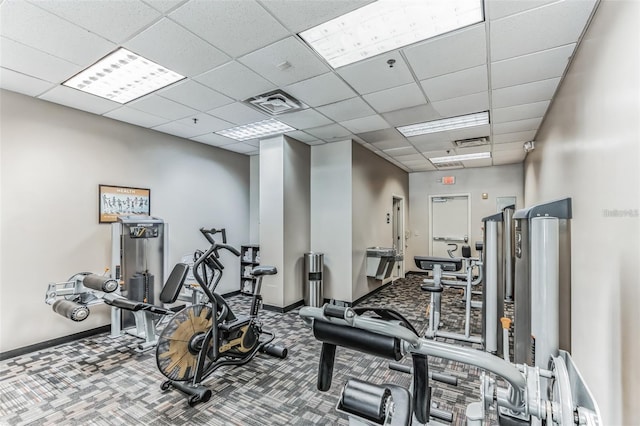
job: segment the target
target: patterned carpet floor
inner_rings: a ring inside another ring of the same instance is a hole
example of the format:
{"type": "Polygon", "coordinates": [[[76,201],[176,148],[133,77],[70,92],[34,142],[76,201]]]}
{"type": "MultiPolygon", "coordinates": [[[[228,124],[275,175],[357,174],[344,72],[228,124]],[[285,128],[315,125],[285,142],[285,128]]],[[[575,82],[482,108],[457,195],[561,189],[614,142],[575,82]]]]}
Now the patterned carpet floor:
{"type": "MultiPolygon", "coordinates": [[[[139,355],[130,348],[138,340],[130,335],[113,340],[105,333],[13,358],[0,362],[0,424],[7,425],[338,425],[348,425],[347,418],[336,412],[335,407],[341,388],[349,377],[361,378],[376,383],[392,383],[409,386],[411,376],[387,369],[387,361],[342,348],[338,348],[332,389],[325,393],[316,390],[316,377],[320,346],[295,310],[284,314],[267,311],[261,313],[265,329],[277,333],[276,341],[285,344],[289,351],[288,359],[283,360],[259,353],[249,364],[237,367],[221,367],[203,383],[214,392],[210,401],[190,407],[184,396],[176,391],[161,391],[160,386],[165,377],[157,370],[154,350],[139,355]]],[[[479,398],[479,372],[476,368],[430,357],[430,371],[445,373],[459,378],[457,387],[434,382],[432,399],[440,409],[454,412],[454,424],[464,424],[465,405],[479,398]]],[[[419,289],[422,276],[409,275],[375,293],[357,306],[380,306],[400,311],[419,331],[425,329],[427,324],[425,313],[429,300],[428,294],[419,289]]],[[[459,290],[444,289],[442,329],[458,332],[464,330],[464,305],[459,290]]],[[[248,314],[250,298],[239,295],[230,298],[229,302],[235,313],[248,314]]],[[[480,309],[474,309],[472,333],[480,335],[480,309]]]]}

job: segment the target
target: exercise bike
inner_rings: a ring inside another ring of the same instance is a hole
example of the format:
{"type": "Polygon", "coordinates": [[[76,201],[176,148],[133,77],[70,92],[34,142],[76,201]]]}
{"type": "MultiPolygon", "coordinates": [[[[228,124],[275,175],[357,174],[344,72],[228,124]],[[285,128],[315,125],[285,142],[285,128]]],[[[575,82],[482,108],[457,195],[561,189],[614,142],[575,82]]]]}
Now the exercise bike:
{"type": "Polygon", "coordinates": [[[176,313],[162,332],[158,340],[156,352],[156,361],[158,369],[168,380],[162,383],[161,390],[175,389],[186,395],[190,406],[210,400],[212,392],[201,383],[220,367],[247,364],[259,351],[284,359],[287,355],[287,348],[281,345],[272,343],[276,334],[263,330],[258,314],[262,304],[261,289],[262,280],[265,275],[273,275],[278,272],[274,266],[260,266],[253,269],[252,273],[258,279],[253,294],[249,316],[236,316],[223,297],[214,291],[221,280],[224,267],[220,260],[220,250],[226,250],[236,256],[240,256],[238,250],[226,243],[226,229],[208,229],[201,228],[200,231],[211,245],[205,253],[197,253],[193,268],[193,274],[205,295],[206,303],[192,305],[176,313]],[[217,233],[222,235],[222,243],[216,242],[214,238],[217,233]]]}

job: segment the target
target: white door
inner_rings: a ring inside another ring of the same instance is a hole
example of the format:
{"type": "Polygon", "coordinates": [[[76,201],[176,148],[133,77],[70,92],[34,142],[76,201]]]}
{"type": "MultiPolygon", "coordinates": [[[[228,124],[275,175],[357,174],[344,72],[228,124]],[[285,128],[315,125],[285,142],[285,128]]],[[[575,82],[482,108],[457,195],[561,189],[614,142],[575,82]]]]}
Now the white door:
{"type": "Polygon", "coordinates": [[[455,257],[461,257],[461,246],[468,243],[470,232],[470,219],[469,194],[461,195],[430,196],[430,228],[431,242],[430,252],[432,256],[445,257],[449,257],[447,250],[453,248],[449,244],[454,244],[458,245],[458,249],[454,253],[455,257]]]}
{"type": "MultiPolygon", "coordinates": [[[[393,197],[392,230],[392,235],[393,247],[399,255],[404,255],[405,242],[404,241],[404,225],[403,221],[404,215],[403,211],[404,211],[403,199],[399,197],[393,197]]],[[[404,272],[403,265],[403,261],[397,261],[392,274],[393,279],[399,278],[403,277],[404,272]]]]}

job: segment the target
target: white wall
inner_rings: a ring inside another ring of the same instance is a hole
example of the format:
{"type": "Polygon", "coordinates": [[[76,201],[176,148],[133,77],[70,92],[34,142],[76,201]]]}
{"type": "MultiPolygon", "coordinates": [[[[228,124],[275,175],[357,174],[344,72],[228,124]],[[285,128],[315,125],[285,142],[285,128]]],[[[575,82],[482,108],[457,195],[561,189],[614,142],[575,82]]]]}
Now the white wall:
{"type": "Polygon", "coordinates": [[[284,293],[283,308],[303,300],[303,291],[304,265],[303,254],[309,251],[310,243],[310,146],[285,136],[284,141],[284,221],[285,225],[284,230],[284,293]]]}
{"type": "Polygon", "coordinates": [[[429,196],[451,194],[470,193],[471,223],[470,244],[473,250],[475,241],[482,241],[482,218],[497,213],[496,202],[497,197],[516,196],[516,208],[522,208],[524,204],[524,187],[523,164],[516,164],[488,167],[414,173],[409,173],[410,203],[410,234],[406,270],[417,270],[413,261],[413,256],[429,254],[429,196]],[[438,181],[444,176],[455,176],[455,185],[443,185],[438,181]],[[488,192],[488,198],[484,201],[481,195],[488,192]]]}
{"type": "Polygon", "coordinates": [[[527,205],[565,196],[573,197],[572,238],[572,348],[574,358],[586,379],[599,404],[605,425],[637,424],[640,414],[638,399],[640,392],[640,309],[640,283],[638,271],[638,243],[640,235],[640,40],[638,29],[640,18],[640,3],[635,1],[605,1],[600,5],[536,138],[536,150],[527,157],[525,164],[525,193],[527,205]]]}
{"type": "Polygon", "coordinates": [[[351,300],[352,254],[352,174],[351,161],[352,155],[351,140],[311,147],[311,251],[324,253],[324,298],[346,301],[351,300]]]}
{"type": "MultiPolygon", "coordinates": [[[[199,227],[226,227],[230,244],[237,246],[248,240],[249,170],[248,157],[10,92],[2,91],[0,96],[1,114],[1,189],[2,215],[0,224],[2,259],[0,278],[0,351],[6,351],[108,324],[110,320],[106,306],[93,308],[90,317],[82,323],[75,323],[56,314],[43,301],[48,282],[65,280],[76,272],[87,271],[101,272],[110,265],[110,225],[98,224],[98,183],[151,188],[151,213],[164,219],[170,226],[170,264],[177,262],[182,255],[208,245],[198,231],[199,227]]],[[[239,260],[232,256],[225,256],[224,261],[227,266],[220,291],[238,290],[239,285],[239,260]]]]}
{"type": "Polygon", "coordinates": [[[352,230],[352,292],[350,301],[354,301],[379,287],[383,282],[366,276],[366,248],[375,246],[388,247],[393,247],[392,228],[392,223],[387,223],[387,213],[392,217],[393,197],[397,196],[405,199],[405,222],[407,224],[409,200],[409,184],[408,173],[383,159],[369,150],[354,142],[352,146],[352,219],[353,223],[352,230]]]}
{"type": "Polygon", "coordinates": [[[283,137],[280,136],[266,140],[262,140],[260,144],[259,187],[259,213],[260,221],[259,236],[261,264],[275,266],[278,270],[278,274],[264,278],[261,292],[265,304],[280,307],[284,307],[284,280],[283,269],[285,260],[284,255],[284,162],[283,137]]]}

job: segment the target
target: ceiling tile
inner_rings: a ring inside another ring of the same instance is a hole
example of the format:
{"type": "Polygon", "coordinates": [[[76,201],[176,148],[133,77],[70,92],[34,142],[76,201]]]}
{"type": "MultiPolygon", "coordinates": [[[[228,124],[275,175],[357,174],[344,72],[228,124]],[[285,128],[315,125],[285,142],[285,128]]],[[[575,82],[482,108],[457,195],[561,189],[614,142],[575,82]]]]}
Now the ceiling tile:
{"type": "Polygon", "coordinates": [[[232,57],[237,57],[268,45],[289,35],[288,31],[261,6],[253,0],[233,1],[223,1],[191,0],[170,14],[171,18],[232,57]]]}
{"type": "Polygon", "coordinates": [[[481,23],[465,29],[444,35],[404,49],[405,55],[417,78],[421,80],[486,64],[487,59],[485,25],[481,23]]]}
{"type": "Polygon", "coordinates": [[[248,140],[242,141],[244,143],[250,145],[254,147],[259,148],[260,144],[260,139],[252,139],[248,140]]]}
{"type": "Polygon", "coordinates": [[[269,117],[250,107],[240,102],[235,102],[235,103],[227,105],[208,111],[209,114],[237,125],[242,125],[265,120],[269,118],[269,117]]]}
{"type": "Polygon", "coordinates": [[[443,155],[447,155],[446,150],[452,151],[454,147],[450,139],[448,139],[446,135],[442,135],[442,138],[439,140],[429,140],[425,141],[417,140],[412,140],[410,141],[420,153],[439,151],[446,151],[443,155]]]}
{"type": "Polygon", "coordinates": [[[135,100],[127,104],[127,106],[158,116],[173,120],[177,120],[189,116],[198,114],[198,111],[157,95],[153,94],[144,97],[138,100],[135,100]]]}
{"type": "Polygon", "coordinates": [[[191,135],[194,136],[201,135],[209,132],[213,132],[233,127],[234,125],[227,121],[222,120],[205,113],[201,113],[194,116],[190,116],[176,121],[176,122],[190,127],[196,132],[191,135]]]}
{"type": "Polygon", "coordinates": [[[333,125],[324,126],[305,130],[305,132],[314,136],[320,139],[329,140],[339,138],[345,138],[351,134],[348,130],[337,124],[331,124],[333,125]]]}
{"type": "Polygon", "coordinates": [[[560,78],[555,78],[514,86],[493,90],[492,97],[493,108],[501,108],[511,106],[538,102],[552,99],[556,89],[560,81],[560,78]]]}
{"type": "Polygon", "coordinates": [[[488,91],[474,94],[432,103],[432,108],[443,117],[450,117],[462,115],[489,110],[489,100],[488,91]]]}
{"type": "Polygon", "coordinates": [[[194,79],[205,85],[237,100],[245,100],[253,96],[261,94],[276,88],[272,83],[247,68],[238,62],[232,61],[197,77],[194,79]]]}
{"type": "Polygon", "coordinates": [[[106,117],[125,122],[139,126],[149,128],[168,122],[168,119],[160,117],[126,106],[122,106],[103,115],[106,117]]]}
{"type": "Polygon", "coordinates": [[[546,4],[551,3],[558,0],[516,0],[518,1],[510,0],[493,0],[485,3],[485,7],[488,17],[492,20],[498,19],[507,16],[545,5],[546,4]]]}
{"type": "Polygon", "coordinates": [[[310,146],[321,145],[327,144],[325,143],[327,142],[320,140],[316,140],[312,141],[301,141],[310,146]]]}
{"type": "Polygon", "coordinates": [[[330,69],[308,48],[300,41],[294,37],[290,37],[241,57],[239,61],[254,71],[279,86],[283,86],[297,82],[328,72],[330,69]],[[287,68],[281,69],[281,64],[288,64],[287,68]]]}
{"type": "Polygon", "coordinates": [[[199,83],[192,80],[186,80],[175,84],[166,89],[156,92],[160,96],[175,101],[192,108],[201,111],[207,111],[233,102],[233,99],[219,93],[199,83]]]}
{"type": "Polygon", "coordinates": [[[532,130],[534,131],[530,131],[511,133],[501,134],[492,136],[492,141],[494,144],[498,144],[514,142],[524,142],[528,141],[533,140],[536,134],[536,130],[532,130]]]}
{"type": "Polygon", "coordinates": [[[525,158],[526,154],[522,148],[518,150],[506,151],[500,151],[492,153],[493,165],[511,164],[522,162],[525,158]]]}
{"type": "Polygon", "coordinates": [[[54,83],[59,83],[71,77],[81,70],[80,66],[8,39],[1,36],[0,41],[0,46],[2,66],[8,69],[31,76],[36,78],[54,83]]]}
{"type": "Polygon", "coordinates": [[[116,45],[82,28],[33,5],[24,1],[8,1],[3,3],[0,9],[0,21],[1,35],[79,65],[85,66],[96,61],[111,51],[115,49],[116,45]]]}
{"type": "Polygon", "coordinates": [[[348,86],[333,73],[326,73],[326,74],[287,86],[284,90],[303,102],[312,107],[321,106],[357,96],[348,86]]]}
{"type": "Polygon", "coordinates": [[[223,145],[222,147],[223,149],[239,153],[246,154],[250,152],[255,151],[256,147],[252,145],[242,142],[238,142],[233,144],[223,145]]]}
{"type": "Polygon", "coordinates": [[[422,155],[426,157],[427,159],[440,157],[450,155],[450,153],[445,150],[442,150],[438,151],[428,151],[422,152],[422,155]]]}
{"type": "Polygon", "coordinates": [[[120,107],[121,104],[105,99],[74,89],[64,86],[58,86],[38,97],[41,99],[60,104],[70,107],[100,115],[120,107]]]}
{"type": "Polygon", "coordinates": [[[436,102],[442,100],[455,98],[481,92],[486,92],[488,89],[488,83],[487,68],[485,64],[480,66],[444,75],[421,81],[421,84],[427,96],[431,102],[436,102]]]}
{"type": "Polygon", "coordinates": [[[342,67],[337,70],[338,74],[358,92],[361,94],[366,94],[406,84],[414,81],[413,77],[406,63],[401,55],[396,51],[379,55],[372,58],[342,67]],[[392,68],[386,61],[395,60],[392,68]]]}
{"type": "Polygon", "coordinates": [[[42,80],[4,68],[0,68],[0,87],[3,89],[25,94],[31,96],[38,96],[50,88],[55,87],[53,83],[42,80]]]}
{"type": "Polygon", "coordinates": [[[393,139],[389,140],[385,140],[376,142],[370,144],[377,150],[384,150],[382,151],[397,149],[416,149],[405,139],[393,139]]]}
{"type": "Polygon", "coordinates": [[[402,161],[402,164],[412,169],[414,168],[412,167],[421,167],[426,166],[431,163],[423,157],[421,155],[422,159],[420,160],[412,160],[402,161]]]}
{"type": "Polygon", "coordinates": [[[414,172],[420,172],[431,171],[435,171],[438,169],[434,166],[429,162],[428,161],[425,165],[421,166],[412,166],[411,169],[414,172]]]}
{"type": "Polygon", "coordinates": [[[318,138],[314,136],[308,134],[302,131],[298,130],[290,132],[284,134],[286,135],[301,142],[309,144],[311,142],[318,141],[318,138]]]}
{"type": "Polygon", "coordinates": [[[268,10],[286,27],[293,33],[298,33],[304,30],[308,29],[354,10],[374,1],[372,0],[307,0],[303,1],[295,0],[268,0],[260,2],[268,10]]]}
{"type": "Polygon", "coordinates": [[[190,138],[193,140],[213,146],[222,146],[237,143],[237,141],[217,134],[213,133],[206,134],[190,138]]]}
{"type": "Polygon", "coordinates": [[[495,108],[492,113],[491,120],[494,124],[539,117],[543,117],[550,104],[550,101],[535,102],[537,103],[526,104],[503,108],[495,108]]]}
{"type": "Polygon", "coordinates": [[[465,168],[482,167],[490,167],[492,164],[492,159],[490,158],[485,158],[487,159],[482,159],[468,160],[462,161],[462,163],[465,168]]]}
{"type": "Polygon", "coordinates": [[[324,125],[332,124],[334,122],[312,109],[308,109],[302,111],[278,115],[274,118],[297,129],[304,129],[323,126],[324,125]]]}
{"type": "Polygon", "coordinates": [[[142,0],[146,3],[153,7],[157,10],[161,12],[165,13],[174,8],[180,4],[185,2],[189,0],[142,0]]]}
{"type": "Polygon", "coordinates": [[[405,137],[401,134],[394,128],[390,128],[388,129],[381,130],[370,132],[364,132],[357,135],[367,143],[378,144],[386,144],[391,143],[391,146],[381,146],[380,149],[392,148],[397,145],[394,144],[399,142],[403,143],[400,146],[409,146],[409,144],[405,137]]]}
{"type": "Polygon", "coordinates": [[[229,57],[217,49],[175,23],[165,18],[123,44],[126,48],[174,71],[189,77],[195,76],[228,61],[229,57]]]}
{"type": "Polygon", "coordinates": [[[373,116],[363,117],[345,121],[341,121],[339,124],[351,131],[353,133],[361,133],[389,128],[389,124],[381,117],[378,115],[371,115],[373,116]]]}
{"type": "Polygon", "coordinates": [[[511,142],[507,143],[495,144],[493,146],[493,152],[495,153],[501,151],[513,151],[524,150],[523,147],[523,142],[511,142]]]}
{"type": "Polygon", "coordinates": [[[317,108],[317,111],[336,121],[348,120],[356,118],[359,118],[375,114],[375,111],[360,98],[358,97],[353,98],[320,107],[317,108]]]}
{"type": "Polygon", "coordinates": [[[374,109],[380,113],[388,112],[396,110],[425,104],[426,100],[418,85],[414,83],[410,83],[402,86],[396,87],[365,95],[363,97],[374,109]]]}
{"type": "Polygon", "coordinates": [[[447,132],[447,134],[451,139],[452,141],[473,138],[489,136],[490,134],[490,126],[488,123],[487,125],[477,126],[460,129],[452,130],[447,132]]]}
{"type": "Polygon", "coordinates": [[[191,126],[189,126],[181,123],[177,121],[174,121],[154,127],[153,126],[153,130],[185,138],[189,138],[203,134],[191,126]]]}
{"type": "Polygon", "coordinates": [[[567,45],[505,60],[492,63],[491,67],[492,89],[496,89],[520,84],[562,76],[575,47],[575,43],[567,45]]]}
{"type": "Polygon", "coordinates": [[[401,162],[410,161],[427,161],[423,155],[419,153],[415,148],[412,147],[408,148],[400,148],[396,150],[384,150],[385,154],[386,154],[401,162]]]}
{"type": "Polygon", "coordinates": [[[58,0],[41,0],[33,3],[38,6],[69,21],[77,23],[84,28],[117,44],[121,43],[143,28],[162,16],[159,12],[141,1],[134,0],[120,1],[80,1],[58,0]]]}
{"type": "Polygon", "coordinates": [[[576,42],[582,32],[597,0],[583,0],[581,1],[568,1],[558,2],[491,22],[490,30],[491,48],[491,61],[497,61],[576,42]]]}
{"type": "Polygon", "coordinates": [[[489,145],[482,145],[484,146],[480,146],[463,148],[456,147],[454,150],[457,155],[469,154],[473,154],[485,152],[490,152],[491,150],[491,146],[489,145]]]}
{"type": "Polygon", "coordinates": [[[382,115],[389,124],[393,126],[400,126],[428,121],[440,118],[440,116],[433,108],[430,104],[426,105],[422,105],[390,112],[382,114],[382,115]]]}
{"type": "Polygon", "coordinates": [[[537,130],[540,125],[542,121],[542,117],[537,118],[529,119],[493,124],[493,134],[496,135],[500,134],[520,132],[537,130]]]}

